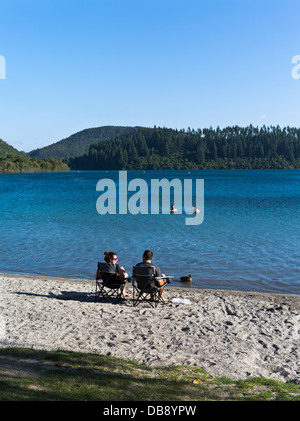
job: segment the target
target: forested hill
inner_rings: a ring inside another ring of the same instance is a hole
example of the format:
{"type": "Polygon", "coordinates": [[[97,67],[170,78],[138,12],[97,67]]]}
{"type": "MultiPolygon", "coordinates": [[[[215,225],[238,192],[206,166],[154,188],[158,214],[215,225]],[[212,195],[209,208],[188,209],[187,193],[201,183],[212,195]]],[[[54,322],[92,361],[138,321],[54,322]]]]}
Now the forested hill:
{"type": "Polygon", "coordinates": [[[115,137],[131,131],[135,129],[134,127],[112,126],[104,126],[102,127],[85,129],[55,143],[45,147],[34,150],[28,153],[31,157],[35,157],[41,159],[53,158],[66,160],[66,159],[84,155],[84,154],[88,154],[90,145],[98,143],[115,137]]]}
{"type": "Polygon", "coordinates": [[[24,153],[19,151],[7,143],[0,139],[0,173],[9,173],[32,172],[56,172],[69,171],[69,167],[64,163],[60,160],[52,159],[44,160],[40,160],[36,158],[32,158],[28,156],[24,153]]]}
{"type": "Polygon", "coordinates": [[[67,161],[71,169],[84,170],[94,170],[113,169],[117,170],[136,169],[259,169],[300,168],[300,129],[289,127],[282,128],[275,126],[258,128],[251,125],[247,127],[236,126],[220,129],[176,130],[165,128],[138,128],[109,140],[91,145],[88,152],[81,157],[74,158],[67,161]]]}
{"type": "Polygon", "coordinates": [[[20,152],[12,146],[8,144],[4,141],[1,138],[0,141],[0,157],[5,157],[9,156],[20,157],[25,156],[25,154],[21,152],[20,152]]]}

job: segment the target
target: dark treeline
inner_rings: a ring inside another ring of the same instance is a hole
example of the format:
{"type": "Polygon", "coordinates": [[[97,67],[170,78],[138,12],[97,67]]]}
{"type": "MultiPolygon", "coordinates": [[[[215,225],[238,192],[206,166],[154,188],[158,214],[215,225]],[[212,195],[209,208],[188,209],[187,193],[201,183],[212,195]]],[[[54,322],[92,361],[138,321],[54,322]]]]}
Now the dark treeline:
{"type": "Polygon", "coordinates": [[[300,168],[300,129],[288,127],[282,129],[278,126],[264,127],[260,128],[251,126],[245,127],[227,127],[223,129],[215,128],[192,130],[176,130],[165,128],[137,128],[133,131],[100,143],[91,145],[88,154],[66,161],[71,169],[84,170],[102,170],[113,169],[117,170],[142,169],[231,169],[263,169],[300,168]]]}

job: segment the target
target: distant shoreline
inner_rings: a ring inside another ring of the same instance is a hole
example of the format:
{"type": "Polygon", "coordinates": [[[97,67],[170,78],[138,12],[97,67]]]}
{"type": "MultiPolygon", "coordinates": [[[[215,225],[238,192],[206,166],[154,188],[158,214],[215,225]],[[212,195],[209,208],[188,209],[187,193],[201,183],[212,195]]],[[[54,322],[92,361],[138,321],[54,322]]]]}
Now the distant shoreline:
{"type": "Polygon", "coordinates": [[[275,171],[300,171],[300,168],[261,168],[257,169],[253,168],[221,168],[215,169],[201,168],[199,169],[182,169],[178,170],[170,169],[161,169],[157,170],[149,169],[130,169],[126,170],[116,169],[95,169],[87,170],[89,169],[80,170],[76,170],[72,169],[59,171],[20,171],[16,172],[10,171],[0,171],[0,175],[3,174],[26,174],[57,173],[82,173],[101,172],[106,173],[113,172],[126,171],[130,173],[135,171],[138,172],[158,172],[156,171],[163,172],[175,172],[180,171],[184,172],[189,171],[195,172],[197,171],[212,172],[230,171],[228,172],[237,171],[244,171],[248,172],[257,171],[266,171],[270,172],[275,171]]]}

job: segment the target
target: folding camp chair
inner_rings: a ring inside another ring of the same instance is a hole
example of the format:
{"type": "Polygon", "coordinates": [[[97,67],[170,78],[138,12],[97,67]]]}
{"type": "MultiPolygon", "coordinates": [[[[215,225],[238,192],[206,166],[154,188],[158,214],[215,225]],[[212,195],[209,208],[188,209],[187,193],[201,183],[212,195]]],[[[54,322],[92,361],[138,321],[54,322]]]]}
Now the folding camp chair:
{"type": "Polygon", "coordinates": [[[97,273],[96,282],[95,301],[102,297],[106,298],[110,298],[117,303],[121,300],[121,287],[125,284],[127,280],[118,276],[115,272],[112,272],[112,268],[110,264],[105,262],[98,262],[98,269],[97,273]]]}
{"type": "Polygon", "coordinates": [[[158,303],[165,301],[159,300],[159,292],[166,284],[170,282],[169,278],[163,277],[155,277],[154,272],[154,267],[148,266],[134,266],[132,274],[133,292],[133,305],[136,306],[142,302],[147,302],[153,307],[157,307],[158,303]],[[162,286],[158,286],[155,281],[161,279],[166,280],[162,286]],[[150,300],[147,298],[150,296],[150,300]]]}

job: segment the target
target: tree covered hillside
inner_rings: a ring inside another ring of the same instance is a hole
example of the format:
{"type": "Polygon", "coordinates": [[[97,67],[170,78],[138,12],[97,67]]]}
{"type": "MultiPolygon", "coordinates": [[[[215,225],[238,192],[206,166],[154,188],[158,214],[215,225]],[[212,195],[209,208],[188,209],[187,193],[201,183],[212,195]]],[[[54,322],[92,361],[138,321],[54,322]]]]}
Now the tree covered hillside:
{"type": "Polygon", "coordinates": [[[24,153],[20,152],[16,149],[2,140],[0,138],[0,173],[9,173],[32,172],[56,172],[69,171],[69,167],[64,163],[60,160],[52,159],[45,160],[43,161],[36,158],[32,158],[28,156],[24,153]]]}
{"type": "Polygon", "coordinates": [[[74,134],[69,137],[58,142],[42,148],[34,150],[28,153],[31,157],[35,157],[41,159],[53,158],[65,160],[86,154],[88,154],[90,146],[115,137],[136,129],[132,127],[112,126],[102,126],[104,127],[92,128],[83,130],[74,134]]]}
{"type": "Polygon", "coordinates": [[[300,129],[288,127],[282,129],[278,126],[257,128],[251,125],[245,128],[236,126],[220,129],[176,130],[165,128],[140,128],[107,141],[91,145],[87,154],[83,156],[67,160],[71,169],[94,170],[113,169],[117,170],[134,169],[263,169],[290,168],[300,168],[300,129]]]}
{"type": "Polygon", "coordinates": [[[4,141],[1,138],[0,141],[0,157],[5,157],[9,156],[14,157],[24,157],[25,155],[24,153],[20,152],[12,146],[8,144],[4,141]]]}
{"type": "Polygon", "coordinates": [[[53,159],[41,160],[34,158],[24,156],[22,157],[10,157],[6,158],[0,157],[0,173],[18,173],[41,172],[64,172],[69,171],[68,165],[64,163],[60,160],[53,159]]]}

